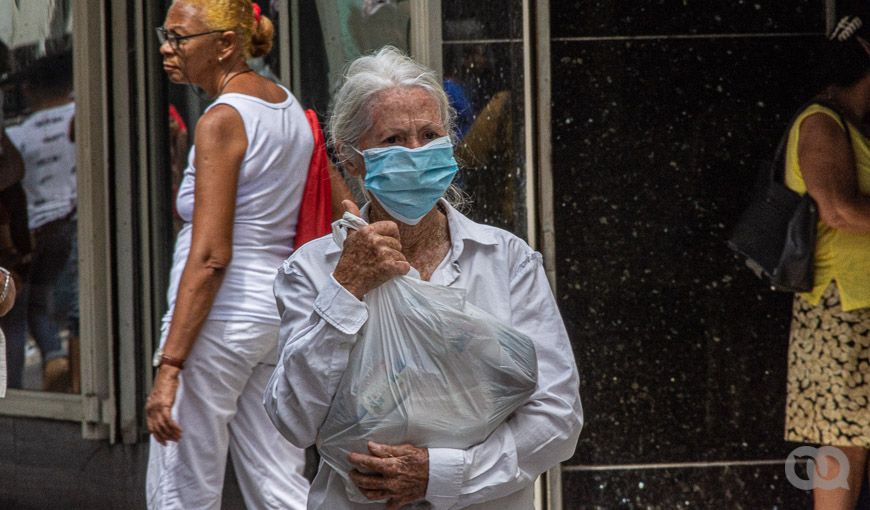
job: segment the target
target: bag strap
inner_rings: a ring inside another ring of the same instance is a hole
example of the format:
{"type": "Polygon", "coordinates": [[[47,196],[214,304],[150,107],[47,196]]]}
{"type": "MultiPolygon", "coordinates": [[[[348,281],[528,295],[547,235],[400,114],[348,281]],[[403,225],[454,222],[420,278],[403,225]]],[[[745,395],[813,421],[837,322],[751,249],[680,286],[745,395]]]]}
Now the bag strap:
{"type": "Polygon", "coordinates": [[[846,120],[838,108],[831,103],[822,99],[814,98],[802,105],[793,115],[787,126],[785,131],[780,140],[773,160],[768,171],[768,178],[770,182],[776,182],[784,183],[785,167],[784,154],[790,132],[794,123],[803,112],[811,106],[818,105],[833,111],[837,116],[844,128],[850,148],[851,148],[851,135],[846,120]]]}

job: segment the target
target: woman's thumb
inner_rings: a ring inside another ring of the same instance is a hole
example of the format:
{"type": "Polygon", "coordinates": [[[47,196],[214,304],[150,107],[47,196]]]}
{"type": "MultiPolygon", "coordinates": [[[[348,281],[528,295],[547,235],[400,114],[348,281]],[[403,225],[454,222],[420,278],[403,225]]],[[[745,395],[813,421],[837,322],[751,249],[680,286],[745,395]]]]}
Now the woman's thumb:
{"type": "Polygon", "coordinates": [[[357,205],[351,200],[343,200],[342,205],[345,209],[345,211],[350,213],[356,216],[360,216],[360,211],[357,205]]]}

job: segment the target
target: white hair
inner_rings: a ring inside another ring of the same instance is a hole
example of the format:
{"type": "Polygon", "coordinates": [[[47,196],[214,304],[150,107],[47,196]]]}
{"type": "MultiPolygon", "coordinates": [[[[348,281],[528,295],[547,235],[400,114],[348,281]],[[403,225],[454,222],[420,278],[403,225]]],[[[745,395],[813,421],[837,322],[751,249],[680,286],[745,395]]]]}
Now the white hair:
{"type": "Polygon", "coordinates": [[[350,63],[345,72],[343,84],[333,98],[327,123],[327,132],[336,157],[340,163],[346,161],[355,155],[352,148],[373,125],[370,105],[379,93],[390,89],[419,87],[429,93],[436,102],[440,112],[442,123],[448,133],[453,133],[455,113],[451,106],[441,83],[435,72],[431,69],[418,63],[394,47],[386,46],[372,54],[360,57],[350,63]]]}

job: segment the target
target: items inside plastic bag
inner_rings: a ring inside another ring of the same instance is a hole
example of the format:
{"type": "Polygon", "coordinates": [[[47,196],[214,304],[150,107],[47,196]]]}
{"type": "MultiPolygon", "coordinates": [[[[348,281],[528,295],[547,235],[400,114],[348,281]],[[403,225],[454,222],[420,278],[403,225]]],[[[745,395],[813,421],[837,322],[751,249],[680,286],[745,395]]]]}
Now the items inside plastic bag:
{"type": "MultiPolygon", "coordinates": [[[[369,317],[358,337],[328,414],[318,433],[317,446],[323,459],[344,478],[348,496],[353,502],[369,502],[348,478],[348,472],[354,468],[347,460],[349,452],[368,453],[367,440],[396,445],[406,443],[421,447],[467,448],[481,442],[534,392],[537,379],[537,362],[533,341],[493,316],[465,301],[465,290],[432,284],[409,276],[399,276],[365,294],[369,317]]],[[[334,227],[334,239],[340,246],[345,238],[344,227],[358,228],[366,222],[347,213],[334,227]]]]}

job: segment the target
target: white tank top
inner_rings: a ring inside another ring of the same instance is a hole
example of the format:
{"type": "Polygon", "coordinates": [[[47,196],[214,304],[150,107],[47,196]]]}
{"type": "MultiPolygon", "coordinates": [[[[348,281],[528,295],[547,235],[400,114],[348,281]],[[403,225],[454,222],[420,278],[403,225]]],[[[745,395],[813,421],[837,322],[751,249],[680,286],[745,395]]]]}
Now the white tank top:
{"type": "MultiPolygon", "coordinates": [[[[290,92],[282,87],[289,97],[281,103],[269,103],[255,97],[236,93],[228,93],[219,97],[206,111],[220,104],[230,105],[238,112],[244,123],[248,145],[239,173],[233,233],[232,259],[209,315],[209,320],[240,320],[276,324],[280,322],[272,287],[277,269],[292,250],[301,199],[313,148],[313,136],[304,112],[290,92]]],[[[177,212],[185,222],[177,237],[168,293],[169,310],[164,317],[164,323],[171,320],[180,278],[190,251],[196,169],[194,163],[196,147],[192,147],[176,201],[177,212]]]]}

